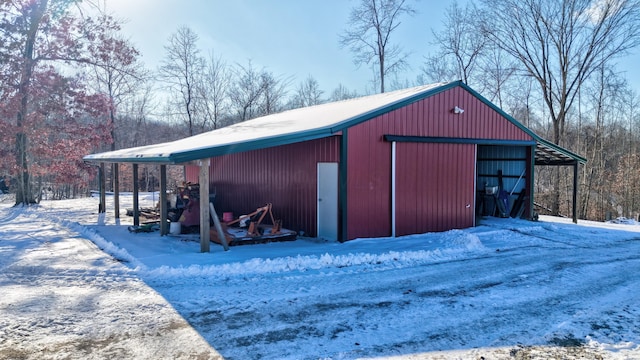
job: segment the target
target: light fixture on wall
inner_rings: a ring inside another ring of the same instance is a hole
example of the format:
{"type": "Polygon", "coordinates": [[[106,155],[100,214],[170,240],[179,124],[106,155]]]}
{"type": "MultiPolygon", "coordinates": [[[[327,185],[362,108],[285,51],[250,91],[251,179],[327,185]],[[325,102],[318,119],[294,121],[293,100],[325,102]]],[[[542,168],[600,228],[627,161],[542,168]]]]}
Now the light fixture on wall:
{"type": "Polygon", "coordinates": [[[453,113],[456,114],[460,114],[464,113],[464,109],[461,108],[457,106],[455,106],[452,110],[453,113]]]}

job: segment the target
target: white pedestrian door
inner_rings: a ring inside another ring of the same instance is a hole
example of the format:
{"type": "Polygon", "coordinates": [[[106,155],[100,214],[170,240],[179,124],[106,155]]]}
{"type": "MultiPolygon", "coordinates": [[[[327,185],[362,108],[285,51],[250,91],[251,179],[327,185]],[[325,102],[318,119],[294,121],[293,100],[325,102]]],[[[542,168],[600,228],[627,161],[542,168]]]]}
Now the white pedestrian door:
{"type": "Polygon", "coordinates": [[[338,163],[317,163],[317,237],[329,240],[338,240],[338,163]]]}

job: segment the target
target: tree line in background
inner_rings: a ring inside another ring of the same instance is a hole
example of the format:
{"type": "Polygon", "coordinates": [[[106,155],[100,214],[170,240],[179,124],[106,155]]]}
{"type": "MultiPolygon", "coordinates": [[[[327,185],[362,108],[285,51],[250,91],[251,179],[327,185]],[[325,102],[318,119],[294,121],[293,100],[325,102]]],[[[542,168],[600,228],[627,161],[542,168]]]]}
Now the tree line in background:
{"type": "MultiPolygon", "coordinates": [[[[340,84],[328,95],[310,73],[304,80],[273,72],[250,61],[230,62],[212,50],[198,48],[198,34],[185,25],[176,29],[166,42],[164,57],[158,69],[149,69],[141,62],[138,50],[122,35],[119,20],[105,12],[105,4],[67,0],[0,0],[0,132],[0,173],[11,177],[17,203],[35,202],[44,187],[58,198],[87,194],[97,169],[83,162],[81,157],[89,153],[170,141],[280,111],[363,95],[340,84]]],[[[436,52],[424,56],[422,64],[408,64],[400,42],[394,38],[403,18],[415,14],[415,4],[408,0],[361,0],[354,5],[349,20],[337,41],[354,54],[354,64],[375,69],[371,92],[460,79],[540,135],[589,159],[580,171],[579,217],[602,220],[609,213],[631,217],[640,213],[640,150],[638,94],[617,70],[616,61],[640,44],[640,5],[637,0],[482,0],[461,5],[455,2],[446,11],[441,31],[431,33],[436,52]],[[421,68],[417,79],[402,79],[403,71],[412,66],[421,68]]],[[[567,169],[544,168],[536,169],[536,199],[554,214],[569,214],[573,174],[567,169]]],[[[157,168],[141,165],[140,189],[152,191],[157,184],[157,168]]],[[[121,164],[122,190],[129,190],[132,186],[128,168],[121,164]]]]}
{"type": "MultiPolygon", "coordinates": [[[[640,140],[636,127],[640,118],[635,106],[640,99],[637,93],[618,70],[616,61],[640,45],[640,2],[632,0],[565,0],[561,1],[513,0],[481,0],[479,4],[467,3],[464,7],[454,3],[447,9],[443,30],[433,35],[440,52],[427,57],[423,69],[423,77],[428,80],[459,78],[537,133],[555,143],[587,158],[588,164],[582,167],[579,180],[580,194],[578,213],[579,218],[603,220],[610,214],[635,218],[640,211],[640,188],[636,180],[640,169],[637,157],[640,140]]],[[[572,169],[556,167],[537,167],[535,178],[536,199],[552,214],[571,214],[572,169]]]]}

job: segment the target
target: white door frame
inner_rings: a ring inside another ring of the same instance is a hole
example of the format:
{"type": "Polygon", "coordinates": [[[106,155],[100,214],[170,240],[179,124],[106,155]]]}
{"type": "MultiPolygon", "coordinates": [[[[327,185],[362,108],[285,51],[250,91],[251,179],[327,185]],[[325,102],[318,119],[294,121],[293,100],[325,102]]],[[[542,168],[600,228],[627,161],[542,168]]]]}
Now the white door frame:
{"type": "Polygon", "coordinates": [[[317,237],[329,240],[338,240],[338,162],[317,162],[317,237]]]}

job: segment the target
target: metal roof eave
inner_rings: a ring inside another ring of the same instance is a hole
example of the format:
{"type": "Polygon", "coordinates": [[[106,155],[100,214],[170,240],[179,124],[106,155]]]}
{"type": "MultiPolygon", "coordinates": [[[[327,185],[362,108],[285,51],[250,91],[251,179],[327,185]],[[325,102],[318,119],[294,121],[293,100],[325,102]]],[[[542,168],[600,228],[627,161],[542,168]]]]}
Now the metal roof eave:
{"type": "Polygon", "coordinates": [[[99,153],[87,155],[82,158],[85,163],[91,163],[95,164],[102,163],[151,163],[170,164],[170,161],[168,157],[161,154],[154,156],[149,155],[149,156],[140,155],[132,156],[100,156],[103,154],[108,154],[111,152],[102,152],[104,153],[99,153]]]}
{"type": "Polygon", "coordinates": [[[270,138],[260,139],[231,144],[182,152],[170,155],[171,162],[175,164],[181,163],[213,157],[232,154],[236,153],[263,149],[278,146],[287,145],[300,142],[318,139],[336,135],[330,128],[324,128],[309,132],[303,132],[282,136],[278,136],[270,138]]]}
{"type": "Polygon", "coordinates": [[[330,126],[312,131],[300,132],[283,136],[279,136],[223,145],[221,146],[209,147],[170,153],[166,155],[148,156],[143,155],[127,157],[94,157],[95,154],[84,156],[83,161],[91,163],[136,163],[159,164],[169,165],[174,164],[180,164],[212,157],[225,155],[254,150],[258,150],[278,146],[327,137],[335,135],[339,131],[334,131],[330,126]]]}
{"type": "Polygon", "coordinates": [[[482,139],[476,138],[462,138],[440,137],[407,136],[399,135],[383,135],[384,140],[390,142],[402,142],[425,143],[463,144],[486,145],[513,146],[534,146],[538,143],[532,140],[529,141],[525,140],[482,139]]]}
{"type": "Polygon", "coordinates": [[[384,114],[398,109],[413,103],[432,96],[436,94],[456,87],[462,84],[462,81],[454,81],[428,89],[401,100],[394,102],[370,111],[345,120],[332,126],[331,127],[331,131],[335,133],[354,126],[384,114]]]}
{"type": "Polygon", "coordinates": [[[460,80],[459,85],[485,104],[497,112],[521,130],[529,135],[544,148],[549,148],[565,158],[559,162],[563,164],[566,162],[567,165],[576,162],[583,164],[587,163],[587,159],[570,151],[548,141],[538,135],[530,129],[508,114],[464,83],[460,80]]]}
{"type": "Polygon", "coordinates": [[[344,120],[336,124],[321,128],[268,138],[255,140],[236,144],[225,145],[213,148],[196,150],[189,155],[181,156],[171,156],[175,163],[179,163],[198,159],[266,148],[284,145],[327,137],[335,135],[344,130],[384,114],[450,89],[460,85],[463,81],[454,81],[441,85],[430,88],[401,100],[391,103],[361,114],[344,120]]]}
{"type": "MultiPolygon", "coordinates": [[[[538,143],[537,149],[539,149],[544,152],[548,154],[555,154],[557,159],[558,157],[563,158],[563,162],[567,163],[568,165],[576,162],[584,165],[587,163],[587,159],[568,150],[550,142],[536,135],[536,140],[538,143]]],[[[544,163],[540,163],[540,165],[544,165],[544,163]]]]}
{"type": "Polygon", "coordinates": [[[115,156],[93,157],[100,154],[87,155],[83,158],[86,162],[97,163],[118,163],[122,162],[135,163],[177,164],[213,157],[289,144],[332,136],[344,130],[384,114],[450,89],[460,86],[486,105],[494,110],[532,138],[536,143],[536,153],[547,154],[540,158],[536,157],[536,163],[543,165],[568,165],[576,162],[584,164],[588,161],[583,157],[550,142],[542,138],[491,102],[459,80],[428,89],[408,97],[355,116],[325,127],[288,134],[277,135],[272,137],[255,139],[236,143],[186,150],[172,153],[145,156],[141,155],[122,157],[115,156]]]}
{"type": "Polygon", "coordinates": [[[151,164],[169,165],[174,164],[168,158],[164,157],[123,157],[111,158],[107,157],[103,158],[90,158],[84,157],[83,160],[86,163],[94,164],[105,163],[128,163],[151,164]]]}
{"type": "Polygon", "coordinates": [[[348,128],[359,124],[381,115],[387,113],[436,94],[458,86],[463,83],[460,81],[455,81],[427,89],[404,99],[391,103],[331,125],[321,128],[267,138],[250,140],[244,142],[183,151],[165,155],[161,154],[154,156],[108,157],[93,157],[100,154],[87,155],[83,158],[85,162],[98,163],[146,163],[169,164],[178,164],[201,159],[247,151],[256,150],[299,142],[317,139],[334,135],[348,128]]]}

